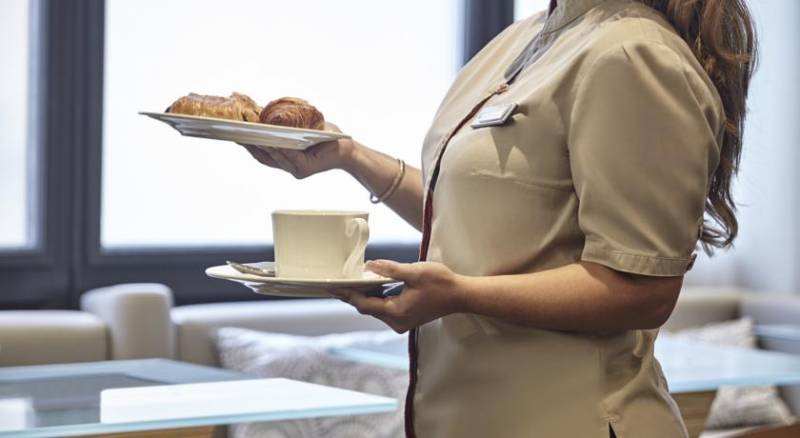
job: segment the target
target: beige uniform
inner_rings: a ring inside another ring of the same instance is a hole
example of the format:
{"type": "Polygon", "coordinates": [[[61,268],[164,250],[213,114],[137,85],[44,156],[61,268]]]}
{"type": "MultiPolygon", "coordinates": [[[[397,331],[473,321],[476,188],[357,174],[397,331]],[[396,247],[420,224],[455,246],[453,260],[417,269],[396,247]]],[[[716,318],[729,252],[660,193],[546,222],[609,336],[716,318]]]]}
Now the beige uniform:
{"type": "MultiPolygon", "coordinates": [[[[464,67],[437,112],[423,148],[423,176],[427,190],[423,259],[441,262],[457,273],[478,276],[535,272],[582,261],[595,262],[619,271],[654,276],[681,276],[689,268],[703,222],[704,204],[719,157],[724,116],[718,93],[689,48],[657,11],[631,0],[562,0],[549,17],[545,12],[516,23],[501,33],[464,67]],[[477,110],[517,103],[517,111],[502,125],[473,128],[477,110]],[[526,47],[530,50],[527,64],[505,88],[507,70],[526,47]]],[[[411,334],[412,386],[407,412],[409,434],[421,438],[510,437],[608,437],[610,424],[620,438],[686,436],[685,428],[652,350],[657,331],[635,330],[616,333],[567,333],[524,327],[498,319],[468,314],[453,314],[424,325],[411,334]]]]}

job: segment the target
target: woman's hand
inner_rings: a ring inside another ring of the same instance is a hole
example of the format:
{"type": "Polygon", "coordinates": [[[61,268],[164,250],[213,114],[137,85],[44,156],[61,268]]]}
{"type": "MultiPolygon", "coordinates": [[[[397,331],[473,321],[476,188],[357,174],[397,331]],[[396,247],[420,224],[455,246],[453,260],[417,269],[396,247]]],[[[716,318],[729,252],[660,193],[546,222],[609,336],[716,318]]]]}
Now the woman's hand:
{"type": "MultiPolygon", "coordinates": [[[[302,151],[274,148],[263,148],[250,145],[243,145],[255,159],[267,166],[284,170],[299,179],[331,169],[340,169],[345,171],[361,184],[369,193],[377,195],[384,193],[391,185],[399,170],[399,164],[397,159],[369,148],[353,139],[339,139],[341,140],[322,143],[302,151]]],[[[393,194],[384,203],[398,214],[408,223],[419,230],[422,224],[423,188],[421,170],[406,164],[404,176],[393,194]]],[[[339,131],[335,125],[326,122],[329,130],[339,131]]]]}
{"type": "Polygon", "coordinates": [[[401,294],[384,298],[370,297],[352,290],[341,290],[335,293],[339,298],[355,307],[360,313],[371,315],[383,321],[395,331],[401,333],[446,315],[463,311],[462,286],[465,278],[454,273],[443,264],[430,262],[423,262],[407,264],[384,260],[367,262],[366,268],[377,274],[406,282],[401,294]]]}
{"type": "MultiPolygon", "coordinates": [[[[254,158],[261,163],[270,167],[281,169],[300,179],[305,178],[311,175],[333,169],[342,169],[346,168],[357,145],[352,139],[340,139],[319,144],[302,151],[279,148],[261,147],[250,145],[243,145],[254,158]]],[[[329,129],[340,132],[337,126],[327,122],[329,129]]]]}

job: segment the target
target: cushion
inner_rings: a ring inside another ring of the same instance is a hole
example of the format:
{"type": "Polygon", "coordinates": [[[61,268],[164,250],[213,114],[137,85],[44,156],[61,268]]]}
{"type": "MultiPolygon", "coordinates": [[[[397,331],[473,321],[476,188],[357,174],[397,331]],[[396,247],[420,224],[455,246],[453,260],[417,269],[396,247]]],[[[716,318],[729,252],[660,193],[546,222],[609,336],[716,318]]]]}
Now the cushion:
{"type": "Polygon", "coordinates": [[[217,330],[215,336],[220,362],[225,368],[266,378],[281,377],[390,397],[398,400],[398,409],[390,413],[318,418],[314,419],[232,425],[230,435],[234,437],[259,437],[280,438],[287,437],[366,437],[387,438],[404,436],[402,403],[404,399],[408,381],[407,371],[388,368],[342,360],[329,353],[331,348],[365,345],[380,345],[397,340],[401,336],[389,330],[352,332],[312,337],[262,332],[230,327],[217,330]]]}
{"type": "Polygon", "coordinates": [[[82,309],[99,317],[107,325],[110,350],[109,358],[115,360],[149,358],[172,358],[174,349],[173,330],[170,314],[173,300],[172,292],[166,285],[155,283],[128,283],[94,289],[83,294],[80,300],[82,309]]]}
{"type": "Polygon", "coordinates": [[[183,361],[214,366],[219,365],[212,336],[214,331],[224,327],[237,327],[264,332],[276,332],[306,336],[317,336],[339,332],[373,330],[385,330],[386,326],[379,320],[370,316],[362,315],[352,306],[338,300],[326,298],[325,299],[275,300],[203,304],[175,307],[171,313],[176,331],[176,359],[183,361]]]}
{"type": "MultiPolygon", "coordinates": [[[[706,429],[717,429],[760,425],[767,424],[789,424],[794,420],[790,410],[786,404],[779,396],[777,390],[774,386],[760,386],[756,387],[720,387],[712,404],[710,413],[706,425],[706,429]]],[[[756,348],[756,340],[753,332],[754,322],[749,317],[736,320],[709,324],[701,327],[681,330],[672,334],[677,337],[718,344],[734,346],[745,348],[756,348]]]]}
{"type": "Polygon", "coordinates": [[[664,330],[675,331],[738,318],[741,293],[735,289],[730,288],[684,287],[681,292],[672,314],[664,325],[664,330]]]}
{"type": "Polygon", "coordinates": [[[0,312],[0,367],[108,360],[108,347],[106,327],[101,319],[89,313],[69,310],[15,310],[0,312]]]}

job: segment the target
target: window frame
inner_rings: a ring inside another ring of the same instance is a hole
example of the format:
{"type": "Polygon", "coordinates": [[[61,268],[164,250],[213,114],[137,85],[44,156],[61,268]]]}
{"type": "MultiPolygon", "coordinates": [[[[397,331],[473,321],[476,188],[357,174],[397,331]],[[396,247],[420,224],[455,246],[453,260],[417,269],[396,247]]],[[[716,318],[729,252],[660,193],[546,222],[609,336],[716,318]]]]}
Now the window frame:
{"type": "MultiPolygon", "coordinates": [[[[90,289],[120,283],[143,282],[163,283],[171,287],[177,305],[209,302],[262,300],[266,297],[246,292],[239,284],[208,278],[204,273],[205,268],[232,260],[262,260],[274,257],[272,246],[229,246],[102,249],[100,236],[103,138],[103,105],[105,0],[34,0],[37,5],[38,44],[32,49],[39,74],[35,74],[36,106],[42,110],[30,137],[37,168],[38,234],[39,246],[30,250],[0,253],[0,308],[78,308],[80,294],[90,289]]],[[[513,0],[498,1],[464,0],[462,56],[465,62],[495,35],[513,21],[513,0]]],[[[419,244],[399,244],[372,244],[367,249],[367,258],[386,258],[406,262],[417,261],[419,244]]]]}
{"type": "Polygon", "coordinates": [[[29,112],[27,146],[29,150],[28,164],[30,171],[28,179],[31,196],[28,213],[31,232],[35,239],[31,247],[3,249],[0,253],[0,309],[49,308],[72,307],[71,282],[69,228],[72,222],[71,177],[69,166],[65,165],[70,159],[69,153],[57,139],[61,135],[70,133],[64,117],[57,112],[58,105],[50,99],[57,96],[65,98],[73,90],[61,89],[55,79],[66,72],[73,42],[62,37],[71,34],[68,30],[73,15],[68,11],[61,11],[67,14],[54,18],[55,8],[47,0],[32,0],[30,4],[29,89],[28,94],[33,102],[29,112]]]}

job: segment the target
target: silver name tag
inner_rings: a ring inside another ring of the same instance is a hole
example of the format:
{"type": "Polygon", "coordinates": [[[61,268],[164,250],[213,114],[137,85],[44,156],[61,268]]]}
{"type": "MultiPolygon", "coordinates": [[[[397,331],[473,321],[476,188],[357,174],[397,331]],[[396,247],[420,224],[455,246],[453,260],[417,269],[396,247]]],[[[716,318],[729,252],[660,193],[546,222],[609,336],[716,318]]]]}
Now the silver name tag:
{"type": "Polygon", "coordinates": [[[489,126],[498,126],[506,123],[517,108],[519,104],[513,103],[510,104],[489,106],[482,108],[476,117],[475,121],[470,126],[473,128],[477,128],[489,126]]]}

